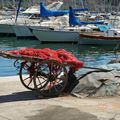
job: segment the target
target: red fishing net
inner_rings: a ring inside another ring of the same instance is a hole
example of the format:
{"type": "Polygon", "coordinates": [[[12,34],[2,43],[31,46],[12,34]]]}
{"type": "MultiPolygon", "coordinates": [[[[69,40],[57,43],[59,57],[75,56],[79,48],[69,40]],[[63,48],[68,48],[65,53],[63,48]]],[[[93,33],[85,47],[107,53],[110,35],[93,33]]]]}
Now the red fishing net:
{"type": "Polygon", "coordinates": [[[45,60],[52,59],[57,61],[61,63],[65,63],[69,66],[74,66],[75,70],[75,71],[79,69],[78,68],[84,67],[83,66],[83,62],[78,60],[71,52],[67,52],[67,51],[63,49],[53,50],[48,48],[40,49],[28,48],[25,48],[21,49],[7,52],[10,54],[20,55],[24,55],[30,57],[28,56],[33,57],[37,57],[41,59],[41,60],[45,60]]]}

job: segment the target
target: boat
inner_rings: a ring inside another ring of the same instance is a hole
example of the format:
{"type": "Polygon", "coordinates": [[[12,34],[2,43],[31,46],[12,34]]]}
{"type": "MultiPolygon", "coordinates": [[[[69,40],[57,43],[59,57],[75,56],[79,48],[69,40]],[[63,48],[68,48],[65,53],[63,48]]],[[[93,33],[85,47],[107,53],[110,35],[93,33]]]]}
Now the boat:
{"type": "MultiPolygon", "coordinates": [[[[72,9],[72,7],[70,7],[69,12],[69,16],[68,16],[69,18],[64,21],[67,21],[67,24],[63,26],[63,25],[62,23],[59,27],[55,27],[48,29],[39,29],[31,28],[32,33],[33,33],[38,40],[40,40],[40,42],[76,42],[80,41],[80,32],[83,31],[91,31],[91,28],[87,27],[88,26],[84,26],[82,25],[95,24],[103,24],[103,21],[87,22],[81,21],[76,18],[74,14],[77,11],[84,11],[89,9],[72,9]]],[[[44,17],[50,14],[50,16],[54,15],[56,16],[64,13],[65,15],[66,13],[66,11],[48,11],[48,9],[45,13],[45,16],[42,12],[44,11],[42,10],[41,9],[41,13],[44,17]]],[[[64,17],[63,15],[62,17],[64,17]]]]}
{"type": "Polygon", "coordinates": [[[70,28],[69,30],[62,30],[64,29],[59,30],[61,29],[56,30],[49,28],[51,29],[36,29],[32,28],[32,32],[35,36],[40,42],[64,42],[62,43],[66,42],[70,43],[68,42],[78,42],[80,38],[79,33],[80,32],[74,31],[73,30],[73,29],[70,28]],[[70,30],[71,29],[71,32],[70,30]]]}
{"type": "Polygon", "coordinates": [[[86,21],[81,21],[75,17],[74,13],[72,13],[70,18],[73,18],[69,21],[71,26],[80,25],[87,25],[91,24],[92,25],[96,25],[97,29],[98,27],[100,31],[83,32],[81,30],[80,34],[80,38],[81,38],[78,42],[78,44],[95,44],[93,45],[100,44],[104,45],[107,44],[118,44],[119,41],[120,43],[120,29],[114,29],[111,24],[108,23],[104,21],[96,21],[92,22],[86,21]]]}
{"type": "MultiPolygon", "coordinates": [[[[52,16],[58,16],[63,15],[60,18],[62,19],[57,22],[56,23],[59,24],[61,25],[57,25],[53,26],[55,25],[52,26],[52,25],[47,28],[49,29],[42,29],[30,28],[35,37],[41,42],[78,42],[80,38],[79,34],[82,28],[81,27],[71,26],[70,27],[70,22],[68,22],[72,20],[70,19],[74,19],[71,16],[71,14],[73,14],[71,11],[71,10],[52,11],[48,10],[45,9],[43,5],[41,8],[41,14],[43,17],[52,16]],[[63,22],[62,18],[65,18],[63,22]],[[69,12],[69,15],[64,15],[67,14],[68,14],[69,12]],[[42,9],[43,7],[43,11],[42,9]],[[67,24],[64,24],[65,23],[67,24]]],[[[73,9],[74,13],[76,11],[85,11],[89,9],[73,9]]],[[[87,26],[86,29],[86,30],[91,29],[89,28],[87,29],[87,26]]],[[[48,23],[51,23],[49,20],[48,23]]],[[[54,20],[53,22],[54,24],[55,22],[54,20]]],[[[84,27],[83,29],[85,29],[84,27]]],[[[42,25],[42,22],[41,23],[42,25]]]]}
{"type": "MultiPolygon", "coordinates": [[[[36,5],[34,6],[32,6],[24,11],[25,12],[21,12],[23,13],[17,17],[17,21],[15,17],[16,17],[15,15],[10,17],[7,19],[0,20],[0,34],[9,35],[13,35],[17,37],[17,38],[30,37],[28,38],[34,37],[29,28],[27,27],[32,26],[36,27],[40,26],[40,21],[41,21],[39,16],[40,12],[40,6],[36,5]]],[[[62,6],[63,2],[57,1],[59,2],[54,2],[48,5],[47,7],[50,9],[55,10],[53,9],[58,9],[62,6]]]]}
{"type": "MultiPolygon", "coordinates": [[[[24,24],[19,24],[19,22],[16,23],[13,27],[14,30],[17,38],[28,38],[32,39],[30,38],[35,38],[30,29],[28,29],[32,27],[35,28],[43,28],[45,27],[41,27],[40,24],[43,19],[42,17],[41,19],[40,12],[40,6],[41,8],[40,4],[38,7],[37,5],[37,9],[35,6],[33,7],[28,8],[27,10],[22,13],[24,14],[28,14],[32,15],[28,18],[30,19],[25,19],[26,22],[22,23],[24,24]],[[33,16],[34,15],[36,16],[33,16]]],[[[60,9],[60,8],[63,4],[63,2],[57,1],[58,2],[54,2],[46,6],[47,8],[51,10],[55,10],[60,9]]]]}
{"type": "Polygon", "coordinates": [[[110,29],[106,30],[108,31],[102,32],[86,32],[80,33],[81,40],[77,43],[79,44],[82,44],[86,45],[90,44],[99,45],[107,45],[120,44],[120,29],[116,29],[112,28],[110,29]]]}
{"type": "MultiPolygon", "coordinates": [[[[32,24],[32,22],[29,23],[31,24],[25,24],[24,27],[21,25],[17,24],[14,28],[14,30],[16,33],[17,38],[23,37],[27,37],[31,38],[35,36],[35,37],[39,39],[39,35],[37,35],[39,30],[43,32],[44,30],[46,33],[46,29],[50,28],[49,30],[53,29],[52,30],[51,32],[55,32],[53,31],[57,32],[60,31],[60,33],[63,29],[64,33],[66,30],[67,32],[66,31],[67,35],[70,30],[70,34],[72,30],[74,33],[75,34],[77,34],[77,38],[76,40],[72,40],[76,42],[79,39],[78,34],[80,31],[84,29],[85,31],[85,26],[84,28],[82,27],[69,27],[69,21],[68,23],[69,16],[67,15],[68,19],[64,20],[63,22],[57,19],[60,19],[55,17],[60,16],[62,16],[63,20],[65,16],[62,15],[68,14],[69,14],[69,10],[59,10],[60,6],[61,5],[63,4],[58,2],[53,6],[57,5],[56,6],[60,5],[59,6],[58,8],[57,6],[57,10],[53,9],[50,9],[47,7],[41,2],[40,5],[40,17],[45,18],[45,17],[49,18],[49,21],[45,22],[47,21],[40,22],[40,24],[36,23],[37,24],[32,24]],[[47,24],[50,23],[49,25],[47,24]],[[32,34],[31,32],[32,30],[32,34]],[[59,22],[56,22],[57,21],[59,22]],[[53,30],[54,28],[54,31],[53,30]]],[[[88,11],[88,9],[86,8],[78,8],[76,9],[71,9],[75,12],[84,11],[88,11]]],[[[86,31],[91,29],[87,27],[86,26],[86,31]]],[[[49,41],[46,38],[45,36],[46,41],[49,41]]],[[[45,39],[43,38],[42,38],[43,40],[42,41],[45,39]]],[[[54,42],[56,41],[54,40],[53,40],[54,42]]],[[[58,40],[57,40],[57,41],[61,42],[58,40]]],[[[24,13],[26,13],[25,11],[24,13]]]]}

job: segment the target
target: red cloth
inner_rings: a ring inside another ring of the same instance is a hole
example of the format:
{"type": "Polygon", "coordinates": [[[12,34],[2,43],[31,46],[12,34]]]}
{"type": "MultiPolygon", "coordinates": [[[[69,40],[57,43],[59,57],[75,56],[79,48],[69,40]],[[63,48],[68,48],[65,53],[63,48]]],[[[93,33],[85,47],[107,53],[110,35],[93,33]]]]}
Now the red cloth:
{"type": "Polygon", "coordinates": [[[63,49],[54,50],[47,48],[41,49],[27,48],[23,48],[25,49],[21,49],[7,52],[10,54],[22,55],[34,57],[38,57],[43,60],[52,59],[57,61],[61,63],[65,63],[69,66],[72,67],[70,66],[74,66],[76,71],[77,70],[79,69],[77,68],[82,68],[84,63],[83,62],[78,60],[71,52],[67,52],[67,51],[63,49]]]}

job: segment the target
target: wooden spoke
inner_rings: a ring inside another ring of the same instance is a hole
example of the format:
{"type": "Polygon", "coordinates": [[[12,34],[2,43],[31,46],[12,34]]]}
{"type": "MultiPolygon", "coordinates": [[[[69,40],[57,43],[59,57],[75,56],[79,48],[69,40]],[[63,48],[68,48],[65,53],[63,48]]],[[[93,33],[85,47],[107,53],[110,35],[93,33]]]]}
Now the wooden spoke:
{"type": "Polygon", "coordinates": [[[36,79],[34,73],[36,73],[36,71],[38,71],[37,68],[39,64],[34,62],[24,62],[22,63],[21,64],[20,70],[19,74],[21,82],[26,88],[32,90],[36,90],[36,87],[38,89],[42,89],[46,83],[48,81],[46,80],[47,78],[46,74],[43,74],[41,71],[37,72],[39,74],[36,75],[36,79]],[[37,84],[34,84],[35,83],[37,84]]]}
{"type": "Polygon", "coordinates": [[[25,81],[27,81],[25,80],[30,79],[30,76],[22,80],[25,81]]]}

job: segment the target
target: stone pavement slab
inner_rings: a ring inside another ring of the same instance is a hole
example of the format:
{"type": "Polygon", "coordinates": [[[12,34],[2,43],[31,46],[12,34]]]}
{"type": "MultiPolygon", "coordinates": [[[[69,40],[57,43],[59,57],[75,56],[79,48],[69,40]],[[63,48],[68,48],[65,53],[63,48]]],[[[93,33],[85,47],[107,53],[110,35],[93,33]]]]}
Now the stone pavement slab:
{"type": "Polygon", "coordinates": [[[120,96],[115,96],[100,98],[86,98],[80,99],[69,95],[46,99],[38,97],[36,92],[30,91],[25,88],[24,87],[21,83],[18,76],[12,76],[10,77],[0,77],[0,120],[49,120],[120,120],[120,96]]]}

